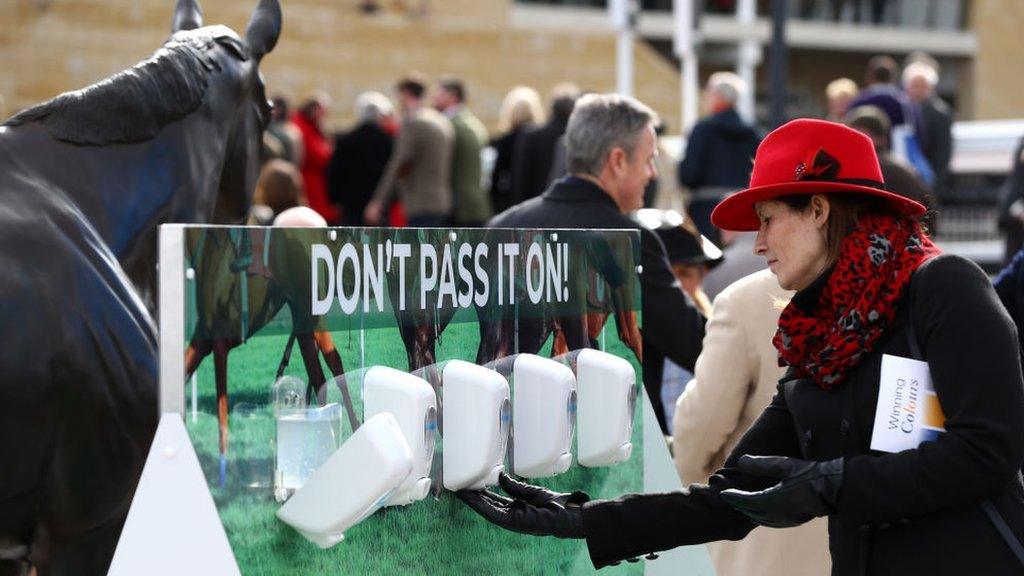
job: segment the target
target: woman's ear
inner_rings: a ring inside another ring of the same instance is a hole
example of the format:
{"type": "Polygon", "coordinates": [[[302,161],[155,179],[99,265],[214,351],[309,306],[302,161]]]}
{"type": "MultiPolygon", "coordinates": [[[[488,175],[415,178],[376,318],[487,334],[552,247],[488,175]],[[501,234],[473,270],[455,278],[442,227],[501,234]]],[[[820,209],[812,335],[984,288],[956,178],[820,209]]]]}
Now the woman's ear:
{"type": "Polygon", "coordinates": [[[830,203],[826,196],[821,194],[816,194],[811,197],[810,208],[812,218],[816,226],[823,228],[827,225],[830,212],[830,203]]]}

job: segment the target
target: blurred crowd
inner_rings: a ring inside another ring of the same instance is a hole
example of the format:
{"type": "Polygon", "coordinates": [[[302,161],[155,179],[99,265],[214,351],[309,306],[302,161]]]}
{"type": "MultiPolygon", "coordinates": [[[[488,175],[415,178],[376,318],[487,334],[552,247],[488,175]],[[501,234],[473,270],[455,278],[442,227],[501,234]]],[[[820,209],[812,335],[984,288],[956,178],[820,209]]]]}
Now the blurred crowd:
{"type": "MultiPolygon", "coordinates": [[[[355,99],[355,124],[338,134],[328,134],[323,123],[333,104],[326,93],[312,94],[293,113],[284,98],[274,99],[274,115],[265,137],[266,162],[258,182],[250,224],[271,224],[285,209],[306,205],[328,224],[352,226],[483,226],[508,209],[543,194],[567,173],[565,132],[581,90],[569,81],[552,88],[546,108],[537,90],[524,86],[512,87],[501,103],[497,132],[492,135],[474,113],[466,80],[453,77],[430,79],[413,72],[395,81],[392,97],[379,92],[364,92],[355,99]]],[[[681,154],[667,149],[659,137],[655,167],[643,192],[643,207],[677,211],[684,225],[661,226],[671,233],[659,233],[680,284],[705,315],[710,316],[711,301],[730,284],[764,268],[764,260],[753,253],[754,234],[722,232],[711,224],[710,211],[726,196],[747,186],[763,129],[739,114],[737,107],[750,89],[737,74],[719,71],[708,78],[703,93],[704,116],[689,130],[681,154]],[[685,242],[668,237],[681,231],[690,239],[685,242]]],[[[912,53],[901,65],[888,55],[869,60],[862,85],[849,78],[837,78],[823,87],[828,120],[845,123],[872,138],[888,189],[917,200],[932,209],[925,222],[934,234],[936,199],[948,184],[952,139],[952,109],[935,94],[940,72],[937,61],[923,53],[912,53]]],[[[659,381],[648,386],[663,430],[670,435],[676,400],[693,374],[668,360],[664,366],[644,369],[659,381]]],[[[666,126],[658,119],[659,136],[666,126]]]]}
{"type": "Polygon", "coordinates": [[[256,189],[250,224],[269,224],[283,210],[295,205],[308,205],[331,225],[444,226],[482,226],[494,215],[515,204],[538,195],[565,171],[562,136],[580,90],[569,82],[552,89],[550,111],[546,113],[536,90],[522,86],[513,88],[502,102],[497,135],[493,136],[469,108],[467,86],[461,79],[448,77],[432,82],[419,74],[411,74],[396,81],[393,100],[381,92],[363,92],[355,100],[355,125],[332,136],[323,125],[332,105],[329,95],[320,92],[310,96],[293,113],[284,97],[274,98],[274,117],[264,136],[266,161],[256,189]]]}
{"type": "MultiPolygon", "coordinates": [[[[565,127],[582,90],[568,81],[551,89],[546,108],[538,91],[525,85],[512,88],[502,100],[496,133],[491,134],[474,113],[466,80],[453,77],[430,79],[414,72],[396,81],[392,96],[373,91],[360,94],[355,101],[353,126],[331,135],[323,124],[333,104],[326,93],[313,93],[293,109],[284,97],[275,97],[273,119],[265,134],[265,164],[257,187],[250,224],[270,224],[278,213],[292,206],[307,205],[331,225],[446,226],[481,226],[503,210],[539,195],[566,172],[564,148],[565,127]]],[[[869,135],[875,143],[888,183],[933,206],[949,182],[953,110],[935,94],[941,69],[933,58],[920,52],[911,54],[900,66],[892,57],[878,56],[869,61],[862,86],[850,78],[837,78],[823,88],[828,104],[827,119],[846,123],[869,135]]],[[[710,209],[726,195],[746,185],[763,129],[738,114],[737,104],[749,89],[735,73],[717,72],[706,81],[703,100],[704,117],[688,132],[681,155],[659,144],[658,175],[648,185],[644,198],[645,207],[671,208],[687,214],[700,233],[729,252],[750,252],[743,239],[719,231],[710,224],[710,209]]],[[[710,281],[720,289],[749,269],[741,265],[735,274],[710,281]]]]}

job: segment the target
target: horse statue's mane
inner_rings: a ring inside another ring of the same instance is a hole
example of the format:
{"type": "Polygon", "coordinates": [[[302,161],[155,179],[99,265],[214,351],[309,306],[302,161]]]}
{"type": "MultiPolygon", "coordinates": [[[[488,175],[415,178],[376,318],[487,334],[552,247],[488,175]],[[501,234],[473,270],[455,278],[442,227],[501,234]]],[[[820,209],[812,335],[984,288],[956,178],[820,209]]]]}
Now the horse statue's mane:
{"type": "Polygon", "coordinates": [[[233,31],[223,25],[177,32],[152,56],[130,68],[88,87],[62,94],[46,102],[27,109],[9,119],[1,125],[11,127],[38,121],[52,138],[72,144],[97,146],[138,143],[153,139],[165,125],[182,119],[198,109],[202,103],[207,88],[209,72],[220,69],[210,50],[217,45],[226,47],[242,60],[249,59],[248,50],[233,31]]]}

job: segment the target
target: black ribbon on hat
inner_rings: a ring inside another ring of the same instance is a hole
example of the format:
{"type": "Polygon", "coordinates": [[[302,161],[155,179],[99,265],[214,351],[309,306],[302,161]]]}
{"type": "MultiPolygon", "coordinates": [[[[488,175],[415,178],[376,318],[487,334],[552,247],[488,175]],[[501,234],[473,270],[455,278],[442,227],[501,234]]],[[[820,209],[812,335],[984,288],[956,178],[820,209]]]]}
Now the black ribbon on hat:
{"type": "Polygon", "coordinates": [[[812,160],[809,168],[805,162],[798,163],[795,169],[795,181],[832,182],[864,186],[878,189],[883,191],[887,190],[884,183],[870,179],[846,178],[838,178],[841,166],[838,159],[819,148],[812,160]]]}

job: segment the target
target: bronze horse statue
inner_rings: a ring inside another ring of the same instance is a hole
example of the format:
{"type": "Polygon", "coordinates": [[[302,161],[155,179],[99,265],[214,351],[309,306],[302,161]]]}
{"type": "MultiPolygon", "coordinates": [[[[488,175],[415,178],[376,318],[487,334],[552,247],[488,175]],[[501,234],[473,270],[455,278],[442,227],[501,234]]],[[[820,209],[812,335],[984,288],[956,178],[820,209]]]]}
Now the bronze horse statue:
{"type": "Polygon", "coordinates": [[[0,493],[0,573],[21,573],[32,566],[38,574],[104,574],[111,559],[158,421],[157,331],[130,277],[149,299],[154,283],[156,224],[167,221],[205,222],[217,214],[241,214],[246,210],[256,173],[261,134],[270,112],[258,71],[260,59],[274,47],[280,31],[281,13],[276,0],[262,0],[250,22],[244,39],[220,25],[201,29],[201,13],[193,1],[180,0],[175,11],[172,37],[149,59],[102,82],[23,111],[0,125],[0,298],[0,458],[4,465],[0,493]]]}
{"type": "Polygon", "coordinates": [[[6,135],[22,147],[17,159],[28,173],[42,174],[73,201],[120,262],[151,311],[155,313],[158,226],[163,223],[241,223],[247,214],[258,173],[263,129],[269,121],[271,109],[258,68],[261,58],[274,47],[279,33],[280,8],[276,0],[260,2],[244,40],[224,25],[202,27],[202,13],[196,0],[179,0],[174,14],[173,35],[152,57],[88,88],[66,93],[14,116],[5,122],[6,135]],[[262,45],[252,45],[252,33],[261,36],[262,45]],[[54,170],[54,158],[59,157],[60,170],[54,170]]]}

